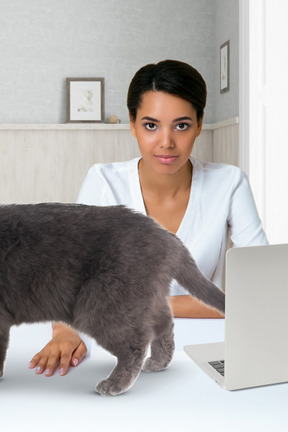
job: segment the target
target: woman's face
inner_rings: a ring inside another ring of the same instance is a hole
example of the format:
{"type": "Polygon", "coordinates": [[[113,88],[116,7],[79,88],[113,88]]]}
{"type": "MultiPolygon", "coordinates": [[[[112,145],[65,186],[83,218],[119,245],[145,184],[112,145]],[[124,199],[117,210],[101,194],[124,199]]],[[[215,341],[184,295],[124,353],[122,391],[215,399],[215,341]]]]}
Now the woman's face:
{"type": "Polygon", "coordinates": [[[174,174],[186,164],[193,148],[195,140],[201,131],[202,123],[197,121],[197,114],[191,103],[179,97],[160,91],[149,91],[143,95],[142,103],[138,109],[135,121],[130,121],[131,132],[136,137],[144,163],[149,165],[155,171],[160,174],[174,174]]]}

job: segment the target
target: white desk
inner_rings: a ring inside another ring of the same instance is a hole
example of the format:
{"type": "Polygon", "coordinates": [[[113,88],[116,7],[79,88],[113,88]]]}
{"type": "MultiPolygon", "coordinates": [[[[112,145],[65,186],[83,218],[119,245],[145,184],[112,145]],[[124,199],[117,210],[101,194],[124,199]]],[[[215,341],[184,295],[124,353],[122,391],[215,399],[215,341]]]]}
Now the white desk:
{"type": "Polygon", "coordinates": [[[50,325],[22,326],[11,330],[10,348],[8,352],[4,379],[0,383],[0,426],[2,432],[77,432],[111,432],[118,431],[122,432],[207,431],[265,431],[288,432],[288,384],[279,385],[235,392],[229,392],[221,388],[202,372],[182,350],[184,344],[220,341],[224,339],[224,320],[186,320],[177,319],[175,328],[176,350],[174,360],[166,371],[150,374],[142,373],[132,388],[125,394],[115,397],[101,397],[94,392],[95,383],[109,374],[115,362],[113,356],[98,348],[92,349],[91,357],[63,378],[56,374],[50,378],[35,375],[34,371],[28,370],[28,364],[31,358],[46,342],[50,336],[50,325]]]}

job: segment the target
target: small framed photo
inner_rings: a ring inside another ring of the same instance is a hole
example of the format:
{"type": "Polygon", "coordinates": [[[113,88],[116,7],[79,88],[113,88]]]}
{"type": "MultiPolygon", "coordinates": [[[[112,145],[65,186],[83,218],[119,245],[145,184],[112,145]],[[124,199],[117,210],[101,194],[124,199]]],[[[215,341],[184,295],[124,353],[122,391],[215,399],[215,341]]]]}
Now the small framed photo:
{"type": "Polygon", "coordinates": [[[224,93],[228,91],[229,91],[230,79],[229,75],[230,75],[229,59],[230,43],[228,40],[227,42],[226,42],[220,46],[220,93],[224,93]]]}
{"type": "Polygon", "coordinates": [[[67,94],[67,122],[104,122],[104,78],[66,78],[67,94]]]}

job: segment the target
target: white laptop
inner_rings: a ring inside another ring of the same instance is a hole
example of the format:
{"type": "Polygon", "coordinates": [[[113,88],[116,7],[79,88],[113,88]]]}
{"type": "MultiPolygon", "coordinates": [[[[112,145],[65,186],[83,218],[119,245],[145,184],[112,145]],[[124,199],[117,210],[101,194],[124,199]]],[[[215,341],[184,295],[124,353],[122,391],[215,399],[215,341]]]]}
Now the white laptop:
{"type": "Polygon", "coordinates": [[[228,251],[226,257],[226,295],[225,318],[225,342],[185,346],[184,350],[204,371],[223,387],[229,390],[234,390],[279,383],[288,382],[288,244],[235,248],[228,251]]]}

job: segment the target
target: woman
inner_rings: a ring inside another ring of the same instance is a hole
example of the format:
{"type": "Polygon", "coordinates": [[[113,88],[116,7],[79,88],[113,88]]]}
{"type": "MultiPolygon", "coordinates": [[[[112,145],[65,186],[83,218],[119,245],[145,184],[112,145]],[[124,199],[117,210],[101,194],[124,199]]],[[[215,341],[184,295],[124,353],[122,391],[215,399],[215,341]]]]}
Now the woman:
{"type": "MultiPolygon", "coordinates": [[[[203,274],[221,288],[225,254],[229,232],[233,246],[259,245],[267,243],[255,206],[250,188],[246,177],[238,168],[221,164],[202,163],[190,157],[196,139],[201,131],[206,100],[206,84],[199,72],[189,65],[178,61],[168,60],[145,66],[136,73],[129,87],[127,102],[129,112],[131,132],[137,139],[142,158],[126,162],[93,166],[86,177],[78,199],[80,203],[95,205],[109,205],[122,204],[151,216],[164,227],[179,236],[191,252],[203,274]]],[[[30,364],[31,369],[37,366],[36,373],[51,376],[60,359],[60,375],[65,375],[70,365],[77,366],[86,354],[86,346],[78,334],[64,324],[53,323],[53,338],[43,350],[34,357],[30,364]]],[[[218,313],[189,296],[180,286],[172,285],[170,303],[175,317],[221,317],[218,313]]]]}

